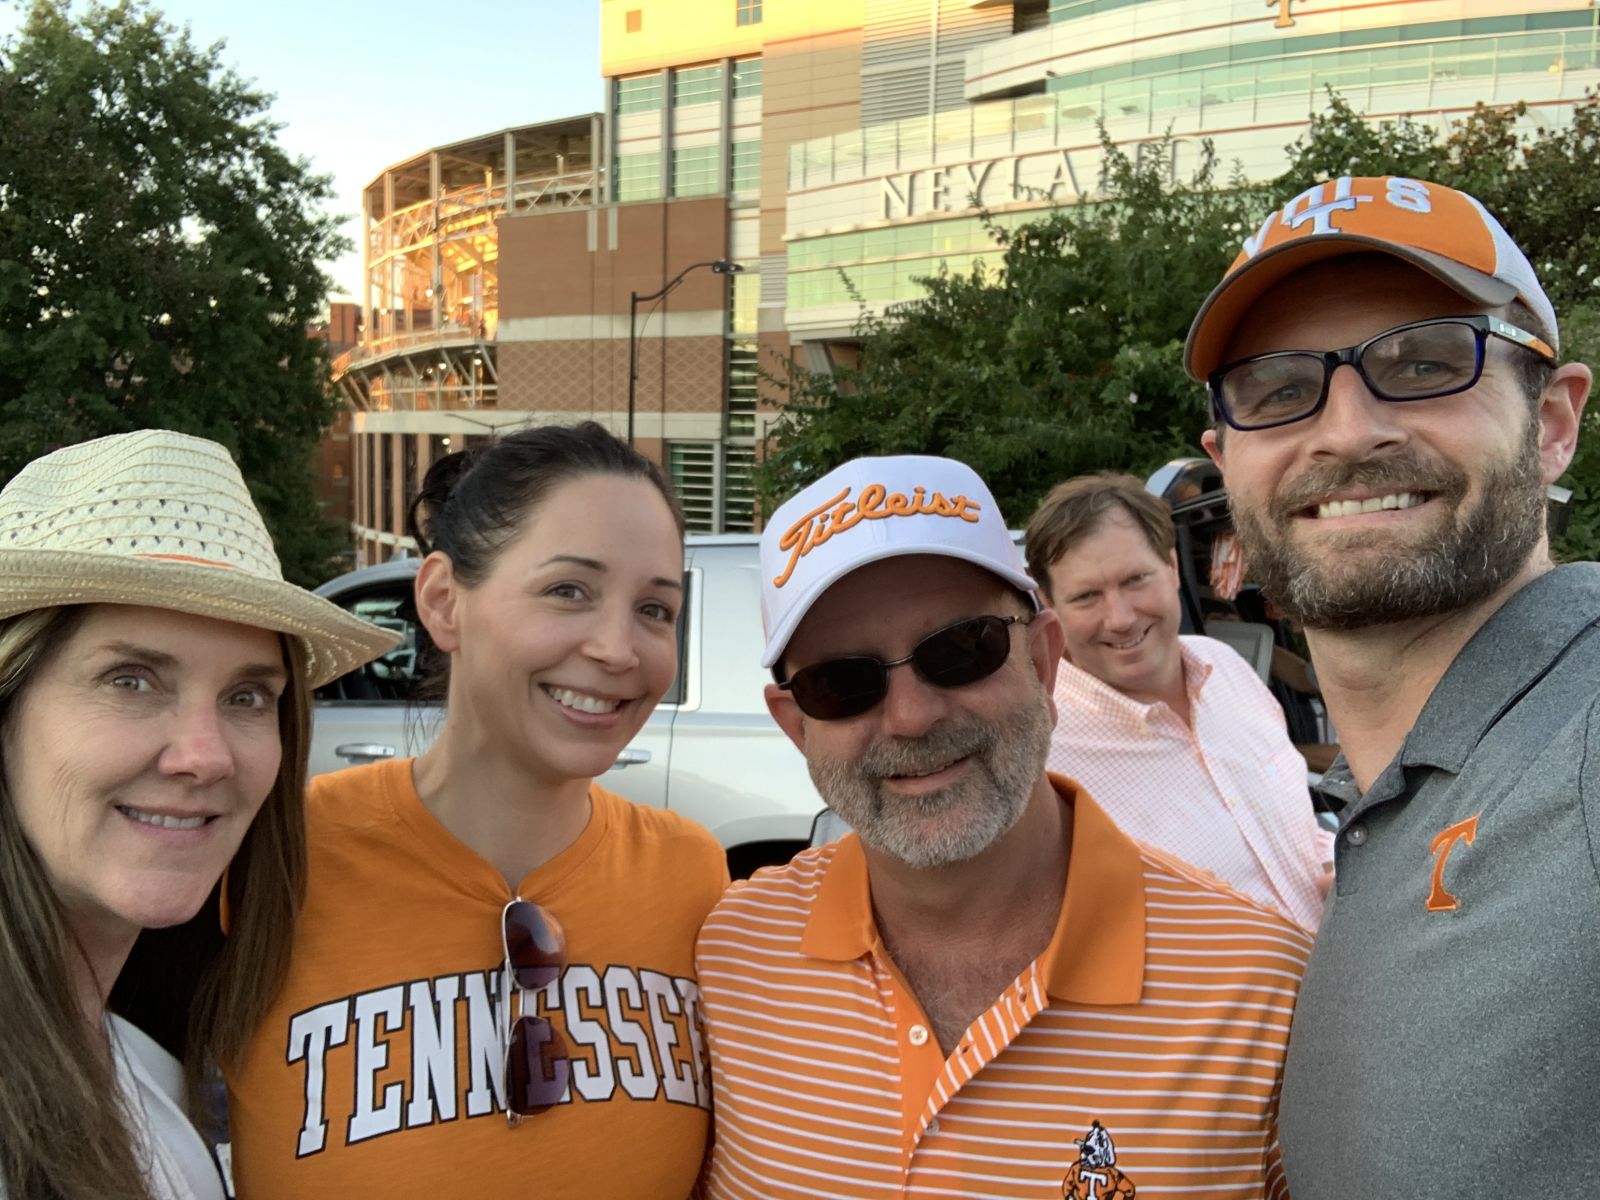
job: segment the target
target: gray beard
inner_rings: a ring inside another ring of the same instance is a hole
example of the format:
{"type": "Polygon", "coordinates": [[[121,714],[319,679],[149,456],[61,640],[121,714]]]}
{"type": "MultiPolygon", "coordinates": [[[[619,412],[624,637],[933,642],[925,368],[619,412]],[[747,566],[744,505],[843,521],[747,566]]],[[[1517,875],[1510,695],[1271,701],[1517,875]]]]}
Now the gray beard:
{"type": "Polygon", "coordinates": [[[975,718],[940,724],[918,739],[891,738],[874,744],[854,762],[807,753],[810,775],[827,805],[852,826],[866,845],[913,868],[928,869],[971,860],[1011,830],[1022,815],[1045,766],[1053,726],[1047,695],[1032,670],[1023,664],[1034,687],[1028,699],[993,723],[975,718]],[[885,794],[881,782],[887,776],[920,773],[966,755],[975,760],[958,782],[919,798],[885,794]]]}
{"type": "Polygon", "coordinates": [[[1313,630],[1348,631],[1453,613],[1471,607],[1498,591],[1527,563],[1545,530],[1545,491],[1541,475],[1538,421],[1530,419],[1520,446],[1507,459],[1492,464],[1483,474],[1480,497],[1474,508],[1462,509],[1469,483],[1464,473],[1446,465],[1431,466],[1410,454],[1312,469],[1301,476],[1261,514],[1230,503],[1247,573],[1288,617],[1313,630]],[[1388,492],[1431,492],[1450,507],[1447,524],[1429,545],[1387,544],[1381,535],[1364,530],[1337,541],[1329,538],[1316,554],[1293,543],[1289,532],[1294,514],[1333,490],[1352,485],[1388,492]],[[1341,562],[1341,551],[1353,552],[1341,562]]]}

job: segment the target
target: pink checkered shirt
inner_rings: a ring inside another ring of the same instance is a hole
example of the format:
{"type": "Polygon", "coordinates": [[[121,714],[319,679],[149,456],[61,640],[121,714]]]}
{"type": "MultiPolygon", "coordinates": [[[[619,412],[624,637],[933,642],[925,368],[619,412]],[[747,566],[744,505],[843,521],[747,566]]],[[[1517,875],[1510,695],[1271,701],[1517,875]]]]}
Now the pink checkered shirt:
{"type": "Polygon", "coordinates": [[[1184,636],[1179,641],[1193,724],[1187,727],[1165,703],[1142,704],[1068,662],[1061,662],[1054,694],[1059,713],[1047,767],[1078,781],[1127,834],[1211,872],[1232,887],[1314,932],[1324,905],[1316,882],[1332,856],[1332,835],[1317,823],[1308,797],[1306,763],[1289,741],[1281,708],[1248,663],[1228,645],[1206,637],[1184,636]]]}

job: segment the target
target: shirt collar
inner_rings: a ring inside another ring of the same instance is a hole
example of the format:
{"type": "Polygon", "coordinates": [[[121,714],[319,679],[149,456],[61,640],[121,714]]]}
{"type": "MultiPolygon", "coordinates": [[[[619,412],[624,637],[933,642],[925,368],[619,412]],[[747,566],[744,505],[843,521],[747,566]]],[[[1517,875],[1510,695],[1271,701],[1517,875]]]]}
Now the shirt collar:
{"type": "Polygon", "coordinates": [[[1600,618],[1600,564],[1580,563],[1554,568],[1525,585],[1492,614],[1461,651],[1435,687],[1400,750],[1402,766],[1427,765],[1458,774],[1471,752],[1500,717],[1552,667],[1574,640],[1600,618]]]}
{"type": "MultiPolygon", "coordinates": [[[[1050,997],[1064,1002],[1099,1005],[1136,1004],[1142,996],[1146,924],[1143,860],[1136,845],[1076,783],[1052,772],[1049,781],[1074,814],[1067,884],[1055,932],[1039,963],[1050,997]]],[[[830,961],[852,961],[870,953],[879,941],[871,909],[868,864],[856,834],[843,838],[822,876],[800,944],[803,954],[830,961]]]]}
{"type": "MultiPolygon", "coordinates": [[[[1134,699],[1063,657],[1058,667],[1057,696],[1072,696],[1080,703],[1086,703],[1108,713],[1145,721],[1163,704],[1159,701],[1147,703],[1134,699]]],[[[1187,638],[1179,637],[1179,646],[1186,693],[1191,703],[1196,702],[1204,685],[1212,673],[1213,664],[1197,653],[1187,638]]]]}

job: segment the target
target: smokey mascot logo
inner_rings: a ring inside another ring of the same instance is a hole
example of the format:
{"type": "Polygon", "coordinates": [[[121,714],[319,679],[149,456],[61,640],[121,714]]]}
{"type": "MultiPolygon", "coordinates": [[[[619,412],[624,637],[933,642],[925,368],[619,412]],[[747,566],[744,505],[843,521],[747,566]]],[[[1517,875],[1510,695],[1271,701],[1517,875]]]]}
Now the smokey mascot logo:
{"type": "Polygon", "coordinates": [[[1083,1139],[1075,1139],[1073,1144],[1080,1148],[1079,1158],[1069,1169],[1062,1183],[1063,1200],[1134,1200],[1136,1193],[1135,1184],[1116,1166],[1116,1151],[1110,1133],[1095,1119],[1083,1139]]]}

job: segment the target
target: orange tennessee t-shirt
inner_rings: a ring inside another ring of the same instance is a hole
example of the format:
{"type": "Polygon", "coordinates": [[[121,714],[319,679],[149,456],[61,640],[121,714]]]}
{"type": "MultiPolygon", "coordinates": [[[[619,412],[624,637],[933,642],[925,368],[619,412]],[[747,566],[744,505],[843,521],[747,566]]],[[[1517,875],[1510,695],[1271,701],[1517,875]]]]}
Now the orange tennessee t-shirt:
{"type": "Polygon", "coordinates": [[[286,985],[228,1079],[234,1180],[240,1200],[366,1196],[583,1197],[587,1200],[677,1200],[692,1191],[706,1151],[710,1097],[692,960],[694,934],[726,885],[725,855],[708,832],[675,814],[633,804],[591,785],[592,819],[574,845],[524,879],[516,893],[554,913],[568,936],[568,966],[549,987],[513,995],[512,1014],[545,1014],[563,1035],[572,1060],[564,1102],[513,1127],[505,1119],[502,907],[513,897],[500,872],[449,834],[420,802],[405,760],[350,769],[314,780],[309,800],[310,884],[286,985]]]}

